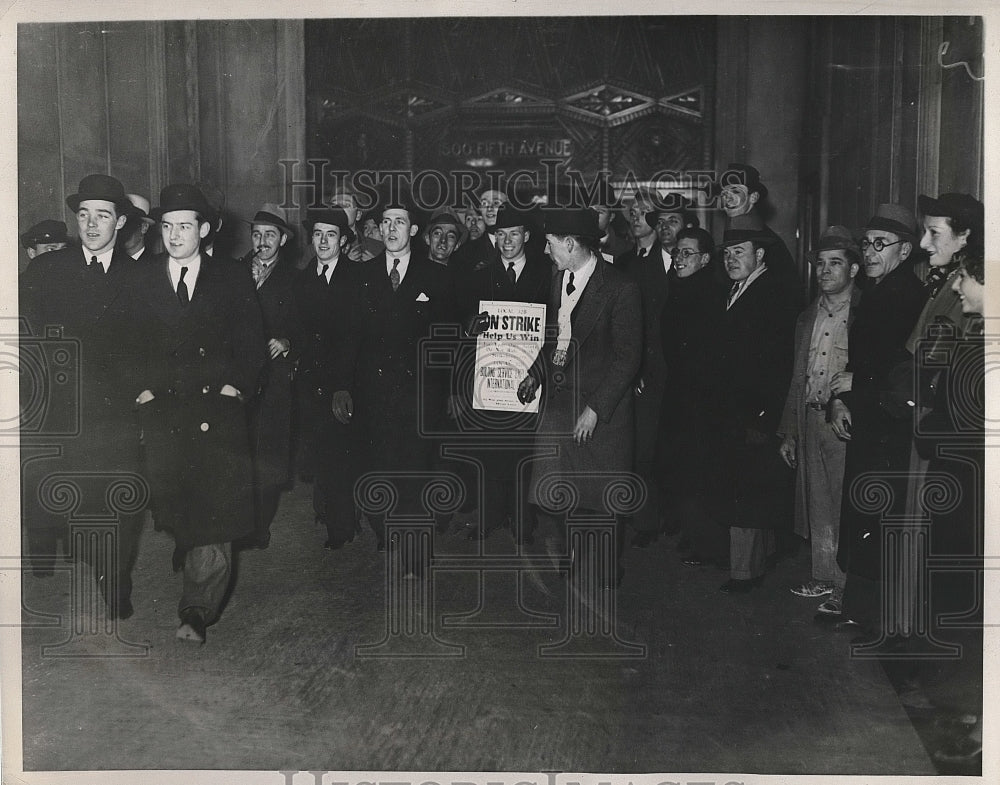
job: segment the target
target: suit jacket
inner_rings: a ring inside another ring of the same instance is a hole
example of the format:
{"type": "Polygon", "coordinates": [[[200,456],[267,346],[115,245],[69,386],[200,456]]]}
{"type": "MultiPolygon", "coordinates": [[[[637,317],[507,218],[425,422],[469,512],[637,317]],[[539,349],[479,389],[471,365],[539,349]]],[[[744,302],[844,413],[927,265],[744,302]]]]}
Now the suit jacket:
{"type": "Polygon", "coordinates": [[[421,426],[438,419],[445,404],[448,388],[448,374],[435,374],[428,366],[426,352],[436,325],[452,324],[451,344],[457,339],[456,316],[453,286],[448,269],[431,261],[412,248],[409,265],[397,291],[393,291],[387,270],[385,253],[361,265],[353,324],[345,351],[346,366],[350,369],[347,389],[351,392],[354,406],[353,427],[362,461],[367,469],[414,469],[427,467],[431,442],[421,434],[421,426]]]}
{"type": "Polygon", "coordinates": [[[300,339],[298,347],[293,346],[298,362],[296,385],[299,397],[304,395],[314,400],[328,402],[333,392],[349,389],[353,375],[353,354],[349,361],[345,352],[357,327],[356,314],[361,272],[366,262],[354,262],[341,254],[328,284],[317,276],[315,258],[295,275],[294,294],[299,323],[300,339]]]}
{"type": "Polygon", "coordinates": [[[604,510],[607,482],[597,481],[601,473],[631,471],[633,457],[633,404],[631,388],[640,363],[642,326],[640,291],[635,280],[600,258],[571,316],[572,337],[564,366],[558,367],[550,363],[556,343],[558,317],[564,274],[553,275],[549,298],[547,339],[531,372],[544,388],[537,444],[543,449],[555,443],[559,448],[557,456],[535,460],[533,465],[530,501],[549,507],[544,481],[547,474],[562,476],[574,473],[592,473],[591,479],[575,479],[581,509],[604,510]],[[597,414],[598,422],[591,440],[581,445],[574,444],[572,433],[577,419],[588,405],[597,414]]]}
{"type": "Polygon", "coordinates": [[[627,272],[634,272],[638,265],[642,262],[652,259],[659,259],[661,246],[657,239],[649,249],[645,257],[638,257],[638,246],[634,244],[632,247],[616,256],[614,262],[615,267],[627,272]]]}
{"type": "Polygon", "coordinates": [[[168,273],[168,258],[164,253],[145,264],[134,266],[129,280],[124,314],[129,326],[131,396],[135,398],[146,389],[156,397],[137,407],[145,449],[146,469],[157,509],[157,524],[172,531],[182,547],[231,541],[253,530],[252,489],[253,480],[245,401],[252,400],[266,356],[266,342],[252,277],[243,266],[202,255],[200,272],[188,306],[180,306],[168,273]],[[244,400],[222,395],[219,390],[227,383],[241,392],[244,400]]]}

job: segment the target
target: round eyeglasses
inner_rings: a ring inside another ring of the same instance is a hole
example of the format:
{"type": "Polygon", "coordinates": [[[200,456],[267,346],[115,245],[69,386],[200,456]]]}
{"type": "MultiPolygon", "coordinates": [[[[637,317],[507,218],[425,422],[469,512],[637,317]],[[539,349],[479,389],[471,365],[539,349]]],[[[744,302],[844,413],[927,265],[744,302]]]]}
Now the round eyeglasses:
{"type": "Polygon", "coordinates": [[[886,242],[881,238],[877,238],[871,241],[864,239],[861,242],[861,246],[862,250],[866,250],[870,247],[874,249],[875,252],[882,252],[887,247],[904,242],[903,240],[899,240],[892,242],[886,242]]]}
{"type": "Polygon", "coordinates": [[[688,248],[681,249],[676,247],[671,253],[671,256],[675,258],[686,259],[696,255],[701,255],[701,252],[688,248]]]}

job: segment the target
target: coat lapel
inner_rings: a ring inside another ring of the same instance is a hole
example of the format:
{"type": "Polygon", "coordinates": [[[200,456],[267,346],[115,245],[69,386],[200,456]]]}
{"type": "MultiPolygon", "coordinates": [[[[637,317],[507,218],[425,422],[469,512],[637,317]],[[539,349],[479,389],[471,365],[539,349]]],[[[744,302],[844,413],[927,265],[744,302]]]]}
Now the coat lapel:
{"type": "Polygon", "coordinates": [[[607,302],[607,296],[603,266],[606,262],[598,260],[597,265],[581,296],[571,317],[572,329],[572,340],[567,355],[567,363],[575,353],[576,349],[584,343],[593,329],[599,317],[607,302]]]}

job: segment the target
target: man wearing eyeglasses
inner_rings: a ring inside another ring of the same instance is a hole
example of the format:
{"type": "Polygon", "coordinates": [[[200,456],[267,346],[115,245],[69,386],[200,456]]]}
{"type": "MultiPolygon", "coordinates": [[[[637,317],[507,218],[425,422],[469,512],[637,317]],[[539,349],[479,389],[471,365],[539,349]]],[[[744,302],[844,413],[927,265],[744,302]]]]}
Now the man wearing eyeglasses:
{"type": "Polygon", "coordinates": [[[640,372],[635,388],[635,471],[646,481],[650,491],[645,505],[631,519],[630,524],[636,532],[631,541],[633,547],[644,548],[656,540],[659,533],[671,523],[664,520],[662,507],[656,490],[660,485],[654,471],[654,462],[661,409],[668,371],[664,360],[660,328],[662,311],[668,294],[678,233],[685,228],[698,228],[700,223],[691,203],[678,194],[668,194],[662,199],[663,207],[646,214],[643,219],[655,232],[657,238],[652,255],[644,259],[635,259],[629,269],[638,281],[642,299],[644,347],[640,372]]]}
{"type": "Polygon", "coordinates": [[[847,369],[832,377],[830,388],[835,397],[831,400],[829,412],[834,433],[847,444],[837,564],[847,573],[842,611],[844,621],[874,630],[878,623],[880,600],[881,554],[881,515],[902,513],[906,497],[906,477],[893,480],[884,473],[898,471],[904,476],[908,465],[912,423],[910,418],[894,419],[881,405],[890,388],[890,372],[902,352],[927,296],[908,260],[918,237],[914,213],[899,204],[882,204],[866,225],[862,247],[864,272],[873,284],[864,293],[849,332],[847,369]],[[867,472],[879,472],[893,486],[891,496],[896,509],[871,512],[861,508],[852,498],[851,486],[867,472]]]}

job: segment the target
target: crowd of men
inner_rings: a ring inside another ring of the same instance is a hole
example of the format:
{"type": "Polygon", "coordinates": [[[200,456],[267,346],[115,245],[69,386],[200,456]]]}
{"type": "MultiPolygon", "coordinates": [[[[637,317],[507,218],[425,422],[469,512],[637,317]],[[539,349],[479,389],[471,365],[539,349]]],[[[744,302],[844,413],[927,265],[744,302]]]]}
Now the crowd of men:
{"type": "MultiPolygon", "coordinates": [[[[267,548],[281,496],[296,476],[312,483],[314,512],[332,552],[349,545],[366,519],[380,552],[388,549],[385,511],[364,508],[355,495],[358,479],[379,472],[395,483],[399,512],[424,504],[413,478],[436,468],[466,478],[466,512],[480,510],[468,535],[485,539],[504,527],[526,548],[541,531],[564,538],[566,514],[608,516],[616,522],[615,557],[599,589],[612,591],[622,582],[625,543],[643,549],[664,533],[680,533],[683,565],[717,565],[729,571],[722,592],[752,593],[795,534],[811,542],[812,574],[792,591],[821,601],[817,616],[876,635],[885,628],[882,518],[910,514],[931,518],[931,555],[955,557],[958,567],[934,584],[934,610],[974,619],[981,610],[982,497],[967,489],[953,505],[928,505],[926,490],[945,473],[966,489],[982,488],[982,361],[983,207],[971,195],[920,196],[921,223],[903,204],[883,204],[860,231],[831,225],[805,255],[814,272],[815,297],[803,311],[807,282],[782,239],[762,219],[768,191],[755,167],[733,163],[714,186],[711,203],[727,217],[721,239],[701,227],[706,205],[641,187],[621,204],[612,189],[599,190],[595,203],[520,209],[502,191],[486,190],[469,209],[424,212],[403,199],[386,200],[363,217],[356,192],[342,186],[303,222],[304,257],[291,253],[297,231],[275,205],[265,204],[248,220],[251,251],[238,261],[216,251],[222,196],[188,183],[164,187],[156,208],[109,175],[89,174],[65,201],[77,220],[78,245],[59,221],[42,221],[21,236],[31,261],[20,276],[20,309],[30,336],[44,336],[52,325],[80,346],[80,426],[75,438],[59,438],[59,456],[24,474],[24,526],[35,575],[46,576],[66,530],[66,516],[47,508],[32,485],[54,470],[143,477],[155,526],[175,538],[174,567],[184,573],[177,638],[203,643],[230,586],[234,546],[267,548]],[[478,411],[468,355],[489,320],[489,300],[546,306],[545,344],[518,384],[517,396],[525,406],[540,398],[538,415],[478,411]],[[425,346],[446,325],[458,359],[444,372],[427,367],[425,346]],[[637,477],[645,503],[631,511],[609,508],[609,484],[637,477]],[[450,431],[470,431],[474,462],[449,460],[443,449],[450,431]],[[559,498],[558,482],[573,488],[572,511],[559,498]]],[[[143,517],[139,510],[119,516],[115,574],[95,574],[112,618],[133,614],[130,573],[143,517]]],[[[420,578],[428,566],[417,553],[403,553],[404,571],[420,578]]],[[[449,531],[454,518],[442,512],[436,530],[449,531]]],[[[25,390],[22,410],[38,391],[25,390]]]]}

